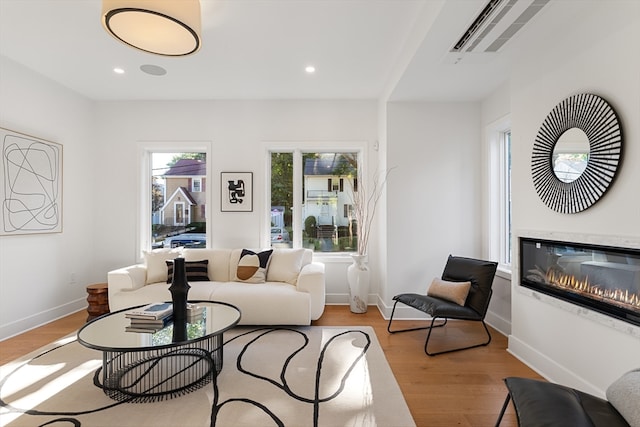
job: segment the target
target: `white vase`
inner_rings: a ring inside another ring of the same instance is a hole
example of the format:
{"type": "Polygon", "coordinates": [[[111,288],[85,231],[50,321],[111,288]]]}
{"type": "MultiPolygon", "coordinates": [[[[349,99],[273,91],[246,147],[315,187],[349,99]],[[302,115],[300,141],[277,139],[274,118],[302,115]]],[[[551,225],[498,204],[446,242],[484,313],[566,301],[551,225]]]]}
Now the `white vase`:
{"type": "Polygon", "coordinates": [[[353,263],[347,267],[347,277],[349,289],[349,299],[351,312],[356,313],[366,313],[370,284],[370,274],[367,262],[367,255],[352,255],[353,263]]]}

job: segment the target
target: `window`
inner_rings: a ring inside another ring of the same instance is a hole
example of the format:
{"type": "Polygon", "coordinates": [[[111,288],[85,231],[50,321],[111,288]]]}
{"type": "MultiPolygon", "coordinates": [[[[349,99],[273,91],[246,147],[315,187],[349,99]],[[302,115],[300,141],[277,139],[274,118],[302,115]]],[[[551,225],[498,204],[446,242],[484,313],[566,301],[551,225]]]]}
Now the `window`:
{"type": "Polygon", "coordinates": [[[345,204],[344,206],[344,210],[343,215],[345,218],[354,218],[354,208],[353,204],[345,204]]]}
{"type": "Polygon", "coordinates": [[[511,142],[510,119],[506,117],[492,124],[487,127],[488,156],[488,179],[489,185],[488,230],[489,254],[490,258],[498,260],[502,269],[510,270],[512,259],[512,233],[511,200],[511,142]]]}
{"type": "Polygon", "coordinates": [[[207,177],[207,150],[181,151],[169,151],[165,148],[143,147],[142,157],[145,173],[142,177],[142,205],[140,211],[141,249],[182,246],[191,247],[206,247],[206,217],[208,198],[204,190],[207,177]]]}
{"type": "Polygon", "coordinates": [[[500,138],[501,146],[501,167],[500,171],[501,179],[501,200],[500,204],[501,218],[501,238],[502,240],[500,252],[500,261],[506,265],[511,265],[512,253],[511,192],[511,130],[501,132],[500,138]]]}
{"type": "Polygon", "coordinates": [[[193,178],[192,181],[192,192],[201,192],[202,190],[202,178],[193,178]]]}
{"type": "Polygon", "coordinates": [[[283,228],[287,233],[286,241],[279,237],[280,233],[271,234],[271,246],[304,247],[321,252],[356,252],[357,228],[353,214],[353,191],[358,170],[359,153],[355,151],[339,152],[309,152],[294,150],[292,152],[272,151],[270,168],[271,172],[271,186],[270,223],[271,227],[283,228]]]}

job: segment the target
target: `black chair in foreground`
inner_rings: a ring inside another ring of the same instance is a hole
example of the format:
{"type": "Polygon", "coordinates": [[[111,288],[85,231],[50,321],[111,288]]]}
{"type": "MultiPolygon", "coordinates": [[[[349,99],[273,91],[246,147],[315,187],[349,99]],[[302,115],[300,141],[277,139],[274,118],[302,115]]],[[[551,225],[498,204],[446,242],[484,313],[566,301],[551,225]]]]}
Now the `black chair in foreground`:
{"type": "Polygon", "coordinates": [[[495,425],[499,427],[510,400],[513,404],[519,427],[640,427],[640,369],[635,369],[624,374],[606,389],[606,400],[570,387],[535,379],[512,377],[504,378],[508,393],[498,419],[495,425]]]}
{"type": "Polygon", "coordinates": [[[492,293],[492,284],[497,267],[497,262],[487,261],[450,255],[442,275],[441,279],[434,279],[426,295],[411,293],[397,294],[393,299],[395,301],[387,329],[390,333],[405,332],[425,329],[429,330],[425,343],[424,350],[426,354],[430,356],[488,345],[491,340],[491,335],[484,321],[492,293]],[[486,332],[488,338],[486,342],[435,352],[429,352],[428,346],[433,328],[445,326],[448,319],[454,319],[481,322],[486,332]],[[393,317],[398,303],[402,303],[427,314],[431,316],[430,326],[396,330],[392,330],[393,317]],[[437,318],[444,319],[443,323],[435,324],[437,318]]]}

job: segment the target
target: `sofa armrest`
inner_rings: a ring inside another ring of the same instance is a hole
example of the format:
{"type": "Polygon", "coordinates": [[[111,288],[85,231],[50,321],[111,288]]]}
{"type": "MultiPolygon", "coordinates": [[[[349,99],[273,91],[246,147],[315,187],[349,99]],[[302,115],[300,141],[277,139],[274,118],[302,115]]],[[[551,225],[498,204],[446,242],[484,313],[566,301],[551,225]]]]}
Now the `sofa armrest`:
{"type": "Polygon", "coordinates": [[[108,292],[110,303],[113,299],[112,296],[120,292],[132,291],[145,286],[147,269],[143,263],[130,266],[110,271],[107,276],[108,288],[108,292]]]}
{"type": "Polygon", "coordinates": [[[311,303],[310,312],[312,321],[320,318],[324,310],[326,293],[325,288],[325,268],[324,264],[317,262],[313,262],[306,265],[301,269],[296,285],[299,291],[306,292],[311,295],[311,303]]]}

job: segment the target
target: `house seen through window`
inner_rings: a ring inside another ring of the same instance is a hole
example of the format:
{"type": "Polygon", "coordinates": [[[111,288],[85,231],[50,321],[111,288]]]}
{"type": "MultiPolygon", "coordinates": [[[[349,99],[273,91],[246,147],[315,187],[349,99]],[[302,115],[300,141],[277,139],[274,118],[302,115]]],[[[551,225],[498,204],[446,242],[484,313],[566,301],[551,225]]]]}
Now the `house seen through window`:
{"type": "Polygon", "coordinates": [[[353,191],[357,191],[358,153],[352,152],[271,152],[271,203],[270,207],[271,243],[273,247],[304,247],[320,252],[353,252],[357,250],[357,226],[353,213],[353,191]]]}
{"type": "Polygon", "coordinates": [[[152,169],[151,174],[151,233],[153,240],[152,247],[206,247],[206,208],[207,204],[206,187],[206,153],[191,152],[173,153],[165,153],[153,152],[151,156],[152,169]]]}

